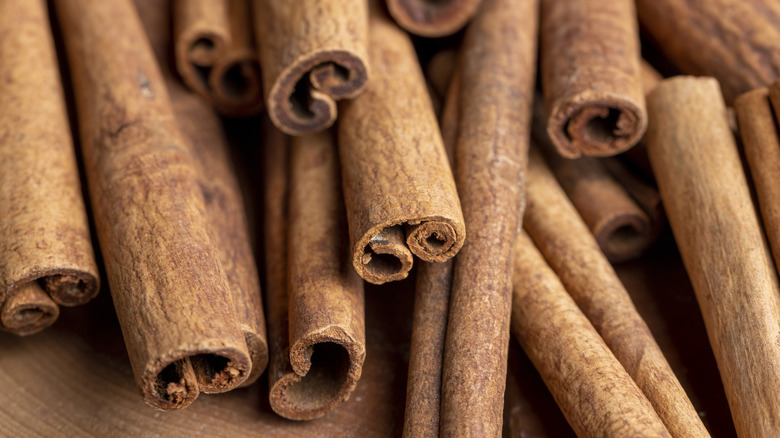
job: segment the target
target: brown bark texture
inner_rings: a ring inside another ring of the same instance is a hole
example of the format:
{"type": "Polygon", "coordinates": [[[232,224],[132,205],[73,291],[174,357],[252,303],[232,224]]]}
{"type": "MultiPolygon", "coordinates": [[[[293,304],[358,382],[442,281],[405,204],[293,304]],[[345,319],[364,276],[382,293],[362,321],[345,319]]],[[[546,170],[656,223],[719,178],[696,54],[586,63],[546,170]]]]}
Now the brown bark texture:
{"type": "Polygon", "coordinates": [[[397,23],[407,31],[420,36],[429,37],[441,37],[453,34],[465,26],[474,16],[478,11],[479,7],[483,0],[385,0],[390,14],[397,23]]]}
{"type": "Polygon", "coordinates": [[[263,90],[259,62],[253,38],[248,0],[174,0],[173,5],[174,51],[177,70],[186,84],[210,102],[219,112],[231,116],[251,116],[263,108],[263,90]]]}
{"type": "Polygon", "coordinates": [[[295,135],[318,131],[330,127],[337,118],[337,100],[354,98],[361,93],[368,80],[367,46],[368,30],[368,0],[253,0],[254,26],[257,37],[268,114],[275,125],[285,133],[295,135]]]}
{"type": "Polygon", "coordinates": [[[98,293],[99,277],[92,246],[77,164],[45,2],[40,0],[22,2],[3,2],[0,7],[0,75],[3,79],[0,83],[0,212],[0,301],[13,300],[4,307],[0,328],[19,334],[31,334],[44,329],[55,321],[58,313],[57,304],[69,306],[86,303],[98,293]],[[51,295],[47,300],[41,293],[51,295]]]}
{"type": "Polygon", "coordinates": [[[220,254],[213,241],[191,146],[179,131],[166,90],[164,81],[138,16],[131,1],[55,1],[57,16],[62,27],[75,93],[82,148],[95,221],[113,299],[136,380],[147,403],[158,409],[177,409],[190,404],[200,392],[224,392],[242,383],[250,372],[251,360],[236,317],[225,272],[220,263],[220,254]]]}
{"type": "Polygon", "coordinates": [[[780,288],[769,250],[755,209],[736,145],[727,121],[725,104],[716,80],[712,78],[677,77],[663,81],[648,97],[648,109],[652,122],[647,137],[648,151],[671,227],[695,292],[722,380],[737,432],[741,436],[778,436],[780,429],[780,353],[778,307],[780,288]]]}
{"type": "Polygon", "coordinates": [[[352,251],[351,259],[358,274],[367,281],[378,284],[406,278],[413,262],[412,254],[427,262],[441,262],[453,257],[462,247],[465,237],[465,227],[452,172],[448,164],[441,137],[422,74],[409,38],[386,18],[374,13],[371,26],[371,63],[375,72],[369,85],[359,97],[343,104],[339,124],[339,148],[352,251]]]}
{"type": "Polygon", "coordinates": [[[582,155],[599,156],[611,156],[629,149],[640,140],[648,124],[640,72],[639,35],[633,0],[617,0],[613,1],[591,0],[572,2],[553,0],[541,0],[540,54],[541,78],[547,114],[547,132],[558,151],[563,157],[574,158],[582,155]]]}
{"type": "Polygon", "coordinates": [[[502,426],[512,294],[511,286],[512,247],[521,222],[524,203],[523,189],[530,133],[531,110],[536,69],[536,40],[538,1],[485,0],[466,32],[459,67],[460,80],[459,103],[460,112],[455,150],[455,164],[458,188],[469,237],[455,261],[447,330],[442,381],[441,434],[445,436],[500,436],[502,426]]]}
{"type": "Polygon", "coordinates": [[[707,431],[644,321],[637,311],[626,290],[582,219],[539,154],[532,150],[528,168],[527,207],[524,219],[524,227],[577,304],[648,399],[673,436],[688,437],[709,436],[707,431]]]}

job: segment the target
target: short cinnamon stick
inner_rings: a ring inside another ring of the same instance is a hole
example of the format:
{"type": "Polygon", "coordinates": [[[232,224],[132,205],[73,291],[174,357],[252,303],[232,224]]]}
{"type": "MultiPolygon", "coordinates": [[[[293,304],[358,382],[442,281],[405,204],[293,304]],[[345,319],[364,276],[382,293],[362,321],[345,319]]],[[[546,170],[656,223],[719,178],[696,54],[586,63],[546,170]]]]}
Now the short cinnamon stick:
{"type": "Polygon", "coordinates": [[[248,116],[256,113],[263,108],[262,80],[256,50],[253,43],[248,0],[174,0],[173,5],[173,23],[175,38],[175,56],[177,69],[186,84],[212,103],[219,112],[232,116],[248,116]]]}
{"type": "Polygon", "coordinates": [[[442,376],[441,436],[500,436],[502,425],[511,307],[511,283],[512,247],[521,221],[524,204],[523,187],[530,133],[531,108],[536,61],[536,37],[538,2],[534,0],[485,0],[466,32],[459,66],[460,108],[455,160],[458,187],[469,237],[455,261],[442,376]]]}
{"type": "Polygon", "coordinates": [[[370,84],[360,96],[343,104],[339,124],[339,146],[350,235],[352,262],[359,275],[369,282],[378,284],[405,278],[412,266],[412,253],[427,262],[440,262],[449,259],[459,251],[465,239],[465,229],[452,173],[447,161],[440,134],[418,62],[409,38],[385,18],[376,13],[372,18],[370,37],[370,59],[375,72],[370,84]]]}
{"type": "Polygon", "coordinates": [[[255,0],[253,4],[255,30],[259,44],[259,53],[269,116],[276,126],[284,132],[293,135],[322,130],[332,125],[337,117],[336,100],[355,98],[361,92],[368,79],[367,48],[368,0],[255,0]]]}
{"type": "Polygon", "coordinates": [[[482,0],[387,0],[387,7],[394,20],[404,29],[414,34],[426,37],[440,37],[452,34],[463,28],[477,12],[482,0]]]}
{"type": "Polygon", "coordinates": [[[524,227],[577,304],[588,318],[617,358],[648,399],[673,436],[688,437],[708,436],[707,431],[645,323],[637,311],[623,285],[600,250],[596,241],[539,154],[532,149],[528,169],[527,204],[524,227]]]}
{"type": "Polygon", "coordinates": [[[578,436],[620,437],[635,436],[671,437],[669,433],[649,402],[579,308],[528,236],[521,231],[514,246],[512,333],[520,342],[558,404],[567,420],[578,436]]]}
{"type": "Polygon", "coordinates": [[[55,2],[71,68],[78,113],[84,159],[96,225],[113,298],[136,379],[147,403],[158,409],[174,409],[186,406],[196,398],[199,392],[224,392],[242,383],[250,372],[250,359],[245,340],[238,325],[225,273],[220,263],[220,255],[211,238],[203,197],[194,168],[191,147],[178,130],[162,77],[131,1],[103,1],[73,2],[65,0],[55,2]]]}
{"type": "Polygon", "coordinates": [[[35,280],[16,287],[6,297],[0,308],[0,327],[17,335],[23,336],[36,333],[54,323],[59,315],[59,307],[35,280]]]}
{"type": "Polygon", "coordinates": [[[780,325],[778,317],[780,286],[751,196],[735,142],[726,118],[726,108],[716,80],[709,78],[678,77],[663,81],[648,97],[648,110],[652,121],[647,137],[648,151],[671,227],[696,294],[723,383],[737,432],[741,436],[778,436],[780,432],[780,396],[776,390],[780,385],[780,345],[777,341],[780,325]]]}
{"type": "Polygon", "coordinates": [[[619,0],[613,1],[589,0],[573,3],[554,0],[541,0],[541,45],[540,56],[541,76],[547,114],[547,132],[558,151],[564,157],[575,158],[581,155],[600,156],[614,155],[630,148],[640,140],[648,124],[640,73],[639,39],[634,4],[632,0],[619,0]]]}
{"type": "Polygon", "coordinates": [[[4,78],[0,83],[0,214],[0,301],[13,300],[4,307],[5,315],[19,315],[18,311],[25,309],[26,317],[3,322],[2,328],[21,334],[31,334],[52,324],[58,315],[57,305],[44,297],[45,293],[32,283],[38,282],[56,303],[69,306],[86,303],[98,293],[99,277],[92,246],[76,160],[45,2],[40,0],[22,2],[3,2],[0,6],[0,29],[4,30],[0,43],[0,77],[4,78]],[[38,317],[33,317],[34,309],[40,309],[38,317]]]}

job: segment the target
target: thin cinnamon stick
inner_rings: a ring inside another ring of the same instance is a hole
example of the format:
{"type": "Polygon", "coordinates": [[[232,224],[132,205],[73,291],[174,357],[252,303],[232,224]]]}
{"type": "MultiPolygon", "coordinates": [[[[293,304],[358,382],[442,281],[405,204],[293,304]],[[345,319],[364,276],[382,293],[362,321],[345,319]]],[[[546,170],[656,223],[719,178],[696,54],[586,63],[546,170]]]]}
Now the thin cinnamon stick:
{"type": "Polygon", "coordinates": [[[405,278],[413,264],[412,253],[427,262],[440,262],[449,259],[459,251],[465,239],[465,229],[452,173],[447,160],[431,104],[414,50],[407,36],[385,18],[376,13],[372,17],[370,37],[371,50],[370,59],[375,72],[370,84],[360,96],[343,104],[339,125],[339,149],[341,160],[345,201],[350,232],[351,258],[356,271],[367,281],[378,284],[405,278]]]}
{"type": "Polygon", "coordinates": [[[648,150],[672,230],[694,289],[718,366],[737,432],[741,436],[778,436],[780,432],[780,396],[776,390],[780,385],[780,345],[777,341],[780,325],[778,317],[780,286],[751,196],[735,142],[726,118],[726,108],[716,80],[709,78],[678,77],[663,81],[648,97],[648,108],[652,123],[647,135],[648,150]]]}
{"type": "Polygon", "coordinates": [[[360,94],[368,79],[367,50],[368,0],[254,0],[253,6],[255,30],[259,44],[259,53],[269,116],[276,126],[284,132],[293,135],[322,130],[332,125],[337,117],[336,101],[353,98],[360,94]]]}
{"type": "Polygon", "coordinates": [[[650,403],[618,361],[566,290],[527,235],[522,231],[518,236],[514,248],[512,331],[535,366],[570,424],[578,436],[620,437],[635,436],[671,437],[650,403]]]}
{"type": "Polygon", "coordinates": [[[502,426],[511,304],[511,286],[512,246],[521,221],[524,204],[523,187],[530,133],[531,108],[536,61],[537,0],[485,0],[466,32],[460,66],[460,108],[455,163],[458,187],[469,237],[455,261],[453,283],[447,330],[442,381],[441,436],[500,436],[502,426]]]}
{"type": "Polygon", "coordinates": [[[539,154],[532,149],[528,168],[527,207],[524,219],[524,227],[577,304],[588,318],[617,358],[648,399],[672,435],[681,437],[708,436],[707,431],[645,323],[634,306],[627,292],[608,261],[601,252],[596,241],[539,154]]]}
{"type": "Polygon", "coordinates": [[[211,238],[203,197],[194,168],[191,147],[178,130],[162,77],[131,1],[103,1],[73,2],[65,0],[55,2],[71,69],[76,99],[84,160],[97,229],[113,299],[137,382],[147,403],[158,409],[174,409],[186,406],[196,398],[199,392],[224,392],[245,381],[250,369],[250,359],[245,340],[238,325],[225,273],[220,263],[220,255],[211,238]]]}
{"type": "Polygon", "coordinates": [[[175,56],[177,69],[186,84],[205,98],[220,112],[232,116],[248,116],[259,112],[263,107],[263,94],[260,68],[252,36],[248,0],[174,0],[173,5],[173,25],[175,37],[175,56]]]}
{"type": "Polygon", "coordinates": [[[573,3],[554,0],[541,0],[541,25],[541,76],[547,114],[547,132],[558,151],[563,157],[574,158],[582,155],[609,156],[625,151],[638,142],[648,126],[640,73],[639,40],[634,5],[632,0],[619,0],[613,1],[589,0],[573,3]]]}
{"type": "Polygon", "coordinates": [[[431,86],[441,101],[445,100],[453,75],[456,69],[458,55],[458,51],[454,48],[446,48],[433,55],[425,67],[425,76],[431,86]]]}
{"type": "Polygon", "coordinates": [[[13,326],[3,323],[2,328],[21,334],[31,334],[53,323],[57,315],[56,304],[45,298],[33,283],[38,282],[57,304],[69,306],[86,303],[98,293],[99,277],[92,246],[79,176],[45,2],[41,0],[32,0],[25,2],[3,2],[0,6],[0,27],[5,35],[0,40],[0,77],[4,78],[0,83],[0,214],[0,303],[11,298],[15,303],[6,305],[6,310],[25,308],[29,318],[13,319],[13,326]],[[40,319],[31,317],[34,308],[40,309],[40,319]],[[23,299],[33,300],[25,304],[23,299]]]}
{"type": "Polygon", "coordinates": [[[388,10],[397,23],[406,30],[417,35],[428,37],[441,37],[455,33],[467,24],[477,12],[482,0],[386,0],[388,10]]]}
{"type": "Polygon", "coordinates": [[[664,55],[686,74],[714,76],[720,83],[726,103],[731,105],[736,97],[743,93],[759,87],[766,87],[780,76],[780,29],[777,25],[780,20],[780,4],[761,0],[637,0],[636,7],[640,23],[664,55]]]}
{"type": "Polygon", "coordinates": [[[6,297],[0,308],[0,325],[5,330],[21,336],[37,333],[55,322],[59,315],[59,307],[35,280],[16,287],[6,297]]]}

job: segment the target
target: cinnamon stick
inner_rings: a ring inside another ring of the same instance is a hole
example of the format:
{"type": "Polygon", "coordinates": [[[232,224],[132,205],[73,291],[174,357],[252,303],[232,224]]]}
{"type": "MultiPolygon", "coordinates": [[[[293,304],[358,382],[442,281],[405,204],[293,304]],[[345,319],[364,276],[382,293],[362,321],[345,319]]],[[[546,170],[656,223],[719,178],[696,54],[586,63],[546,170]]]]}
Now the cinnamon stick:
{"type": "Polygon", "coordinates": [[[248,0],[174,0],[173,5],[174,50],[177,69],[186,84],[209,101],[221,113],[232,116],[248,116],[259,112],[263,107],[263,92],[259,63],[253,41],[248,0]]]}
{"type": "Polygon", "coordinates": [[[447,160],[431,103],[414,50],[407,36],[385,18],[375,13],[370,27],[371,63],[375,72],[370,84],[360,96],[343,104],[339,127],[339,143],[345,200],[350,233],[352,263],[360,276],[371,283],[379,284],[405,278],[413,264],[412,254],[427,262],[440,262],[449,259],[459,251],[465,239],[465,229],[452,173],[447,160]]]}
{"type": "Polygon", "coordinates": [[[135,376],[146,402],[157,409],[175,409],[189,405],[201,392],[224,392],[242,383],[250,372],[250,359],[245,340],[238,325],[225,272],[220,263],[220,255],[211,238],[203,197],[193,162],[191,146],[178,130],[163,79],[132,3],[126,0],[107,2],[96,0],[85,2],[59,1],[55,3],[71,68],[82,141],[82,149],[97,229],[113,299],[135,376]]]}
{"type": "Polygon", "coordinates": [[[255,0],[253,4],[254,26],[259,44],[259,54],[269,116],[275,125],[285,133],[295,135],[322,130],[332,125],[337,117],[336,101],[353,98],[360,94],[368,79],[367,52],[368,0],[255,0]]]}
{"type": "MultiPolygon", "coordinates": [[[[274,355],[270,375],[270,403],[275,412],[289,419],[306,420],[321,417],[348,398],[360,376],[365,354],[365,342],[363,284],[359,276],[345,264],[349,263],[343,255],[347,253],[345,213],[341,198],[336,150],[329,132],[325,132],[292,139],[289,202],[289,241],[287,275],[289,343],[274,355]]],[[[280,143],[274,142],[266,146],[280,148],[280,143]]],[[[275,251],[268,256],[277,257],[280,252],[275,251]]]]}
{"type": "Polygon", "coordinates": [[[501,434],[511,307],[511,250],[522,216],[524,205],[523,186],[530,132],[531,107],[536,61],[537,0],[485,0],[466,32],[460,66],[459,116],[455,163],[458,187],[469,237],[455,261],[453,283],[447,330],[442,381],[441,436],[497,436],[501,434]]]}
{"type": "Polygon", "coordinates": [[[645,323],[638,313],[627,292],[608,261],[601,252],[596,241],[539,154],[532,149],[528,166],[527,206],[524,222],[524,227],[572,297],[588,318],[614,354],[648,399],[672,435],[682,437],[709,436],[704,426],[645,323]]]}
{"type": "Polygon", "coordinates": [[[0,41],[0,77],[4,78],[0,83],[0,226],[0,301],[13,300],[4,307],[3,314],[20,316],[19,312],[24,311],[24,318],[3,318],[2,328],[20,334],[30,334],[41,330],[57,320],[57,304],[69,306],[86,303],[99,292],[99,276],[94,257],[75,155],[45,2],[41,0],[32,0],[25,2],[3,2],[0,6],[0,27],[4,33],[0,41]],[[52,299],[44,297],[47,292],[52,299]],[[36,281],[45,291],[36,286],[36,281]]]}
{"type": "Polygon", "coordinates": [[[620,437],[635,436],[671,437],[669,433],[649,402],[579,308],[528,236],[522,231],[518,236],[514,248],[512,331],[535,366],[570,424],[578,436],[620,437]]]}
{"type": "Polygon", "coordinates": [[[780,76],[780,57],[778,53],[780,30],[777,25],[780,20],[780,4],[760,0],[637,0],[636,7],[640,23],[664,55],[686,74],[714,76],[720,83],[726,103],[731,105],[739,94],[761,87],[766,87],[780,76]]]}
{"type": "Polygon", "coordinates": [[[644,133],[647,125],[647,118],[640,74],[639,38],[633,0],[604,1],[589,0],[573,3],[554,0],[541,0],[541,51],[541,76],[547,114],[547,132],[558,151],[563,157],[574,158],[582,155],[609,156],[625,151],[638,142],[644,133]]]}
{"type": "Polygon", "coordinates": [[[780,286],[751,196],[735,142],[726,118],[726,108],[716,80],[709,78],[678,77],[663,81],[648,97],[648,108],[652,123],[647,135],[648,150],[670,224],[694,289],[718,366],[737,432],[741,436],[777,436],[780,432],[780,397],[776,390],[780,385],[780,344],[776,343],[780,325],[778,314],[780,286]]]}
{"type": "Polygon", "coordinates": [[[477,12],[482,0],[386,0],[388,9],[392,17],[402,28],[414,34],[426,37],[441,37],[455,33],[467,24],[477,12]]]}

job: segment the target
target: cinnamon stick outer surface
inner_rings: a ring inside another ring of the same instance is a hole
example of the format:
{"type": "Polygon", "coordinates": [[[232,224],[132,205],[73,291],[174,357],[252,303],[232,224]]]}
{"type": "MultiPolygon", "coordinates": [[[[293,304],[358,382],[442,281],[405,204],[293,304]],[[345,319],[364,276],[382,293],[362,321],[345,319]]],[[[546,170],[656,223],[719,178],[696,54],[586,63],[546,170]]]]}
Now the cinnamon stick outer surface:
{"type": "Polygon", "coordinates": [[[694,289],[718,366],[737,432],[741,436],[777,436],[780,432],[780,396],[776,390],[780,385],[780,345],[777,341],[780,325],[778,310],[780,289],[772,261],[750,193],[737,148],[726,118],[726,109],[717,81],[711,78],[678,77],[663,81],[648,97],[648,108],[652,122],[647,135],[648,151],[671,227],[694,289]]]}
{"type": "Polygon", "coordinates": [[[627,292],[592,235],[539,153],[532,149],[528,166],[527,206],[524,222],[524,227],[574,300],[591,322],[614,354],[648,399],[673,436],[690,437],[710,436],[644,321],[638,313],[627,292]]]}
{"type": "Polygon", "coordinates": [[[570,424],[578,436],[621,437],[631,436],[666,437],[671,436],[649,402],[576,304],[525,232],[520,232],[514,247],[512,331],[533,363],[570,424]]]}
{"type": "Polygon", "coordinates": [[[426,37],[440,37],[452,34],[464,27],[477,12],[483,0],[386,0],[388,10],[396,22],[404,29],[414,34],[426,37]]]}
{"type": "Polygon", "coordinates": [[[375,72],[370,84],[360,96],[342,105],[339,126],[339,149],[354,268],[366,281],[378,284],[405,278],[413,262],[412,253],[427,262],[441,262],[453,257],[462,247],[465,237],[465,228],[452,172],[448,164],[441,137],[417,59],[409,38],[387,19],[374,14],[372,19],[370,41],[371,48],[370,59],[375,72]]]}
{"type": "Polygon", "coordinates": [[[336,100],[355,98],[361,92],[368,79],[367,49],[368,21],[368,0],[253,0],[254,26],[259,46],[259,53],[268,113],[275,125],[285,133],[295,135],[322,130],[332,125],[337,117],[336,100]]]}
{"type": "Polygon", "coordinates": [[[0,64],[0,154],[0,273],[0,304],[7,299],[14,299],[6,308],[28,307],[28,314],[45,301],[40,319],[31,318],[15,319],[12,327],[2,323],[3,329],[28,334],[46,327],[57,318],[56,304],[71,306],[87,302],[99,292],[99,277],[92,246],[76,160],[45,2],[37,0],[22,2],[3,2],[0,6],[0,55],[3,60],[0,64]],[[39,282],[54,302],[44,298],[34,282],[39,282]],[[30,297],[29,307],[19,300],[30,297]]]}
{"type": "Polygon", "coordinates": [[[94,2],[55,1],[57,16],[62,27],[75,91],[84,160],[97,229],[113,299],[137,382],[147,403],[158,409],[176,409],[190,404],[200,392],[224,392],[242,383],[249,373],[250,359],[245,340],[238,325],[225,273],[220,263],[220,255],[212,240],[203,198],[194,167],[191,147],[178,130],[162,77],[133,5],[130,1],[94,2]]]}
{"type": "Polygon", "coordinates": [[[460,111],[455,160],[458,188],[469,237],[455,261],[442,376],[441,436],[500,436],[502,426],[512,294],[511,286],[512,247],[521,221],[524,204],[523,187],[530,133],[531,109],[536,60],[537,1],[485,0],[466,32],[460,64],[460,111]]]}
{"type": "Polygon", "coordinates": [[[640,74],[639,36],[634,4],[632,0],[563,2],[555,0],[541,0],[540,56],[541,76],[547,114],[547,132],[558,151],[563,157],[574,158],[582,155],[609,156],[625,151],[638,142],[646,130],[647,118],[640,74]]]}

